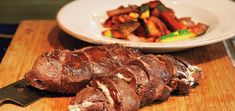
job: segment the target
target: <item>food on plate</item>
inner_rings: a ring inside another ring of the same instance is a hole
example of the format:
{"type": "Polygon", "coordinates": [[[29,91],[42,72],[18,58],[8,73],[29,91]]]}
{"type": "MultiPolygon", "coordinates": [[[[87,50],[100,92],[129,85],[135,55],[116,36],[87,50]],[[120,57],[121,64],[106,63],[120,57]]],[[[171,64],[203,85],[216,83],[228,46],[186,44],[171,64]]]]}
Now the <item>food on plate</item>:
{"type": "Polygon", "coordinates": [[[129,7],[120,6],[119,8],[107,11],[108,18],[103,24],[103,25],[106,29],[102,32],[102,35],[113,38],[131,40],[131,41],[154,42],[172,42],[194,38],[201,35],[205,33],[209,27],[208,25],[201,23],[197,23],[197,24],[188,17],[177,18],[174,11],[166,6],[158,0],[154,0],[147,3],[143,4],[141,6],[131,5],[127,6],[129,7]],[[161,39],[168,35],[174,35],[173,33],[181,31],[186,31],[192,33],[186,36],[185,38],[185,35],[180,36],[178,35],[171,38],[175,38],[174,39],[163,41],[161,39]],[[132,35],[138,36],[136,37],[128,37],[132,35]]]}
{"type": "Polygon", "coordinates": [[[174,57],[167,55],[163,55],[143,54],[137,50],[136,50],[115,44],[114,45],[94,46],[87,47],[74,51],[65,50],[48,52],[40,56],[35,62],[31,70],[24,76],[30,85],[38,89],[67,94],[77,94],[68,107],[70,111],[124,111],[134,111],[146,105],[148,105],[156,101],[164,101],[172,94],[188,94],[190,89],[197,84],[201,76],[201,70],[195,66],[190,65],[186,62],[174,57]]]}

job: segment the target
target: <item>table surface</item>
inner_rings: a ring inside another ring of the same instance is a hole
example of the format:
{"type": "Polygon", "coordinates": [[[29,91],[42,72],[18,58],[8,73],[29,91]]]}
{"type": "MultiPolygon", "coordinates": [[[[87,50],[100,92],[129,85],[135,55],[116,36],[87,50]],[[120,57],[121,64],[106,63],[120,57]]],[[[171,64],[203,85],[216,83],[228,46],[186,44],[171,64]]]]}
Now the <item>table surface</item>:
{"type": "MultiPolygon", "coordinates": [[[[217,43],[211,45],[205,46],[171,54],[186,60],[189,62],[202,68],[204,75],[203,79],[201,79],[199,86],[192,90],[188,96],[171,96],[168,100],[161,103],[156,103],[145,107],[139,110],[142,111],[172,111],[170,110],[179,111],[235,111],[235,70],[232,66],[229,58],[222,43],[217,43]]],[[[91,44],[80,41],[68,35],[61,30],[57,25],[56,21],[52,20],[25,20],[27,21],[22,21],[0,65],[0,87],[2,87],[23,78],[25,73],[29,71],[35,59],[40,55],[45,52],[50,51],[57,49],[69,49],[71,50],[80,48],[91,44]]],[[[4,104],[0,104],[0,111],[67,111],[67,106],[72,97],[48,97],[40,100],[25,108],[12,104],[8,103],[4,104]]]]}

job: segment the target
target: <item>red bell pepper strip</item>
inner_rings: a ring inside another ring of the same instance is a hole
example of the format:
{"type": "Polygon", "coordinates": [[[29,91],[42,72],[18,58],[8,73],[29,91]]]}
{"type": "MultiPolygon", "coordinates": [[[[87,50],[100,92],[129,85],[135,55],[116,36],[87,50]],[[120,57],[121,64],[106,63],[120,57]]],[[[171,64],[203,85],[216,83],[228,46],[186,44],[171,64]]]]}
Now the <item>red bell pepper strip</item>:
{"type": "Polygon", "coordinates": [[[159,16],[162,20],[166,23],[170,30],[175,31],[180,30],[187,29],[187,27],[179,22],[177,18],[175,17],[174,13],[173,13],[170,11],[162,11],[159,16]]]}
{"type": "Polygon", "coordinates": [[[183,24],[180,23],[180,22],[175,15],[174,11],[172,9],[168,8],[163,4],[159,1],[152,1],[150,7],[154,8],[153,7],[155,6],[160,12],[159,17],[162,21],[164,21],[171,31],[174,31],[186,29],[188,28],[183,24]]]}

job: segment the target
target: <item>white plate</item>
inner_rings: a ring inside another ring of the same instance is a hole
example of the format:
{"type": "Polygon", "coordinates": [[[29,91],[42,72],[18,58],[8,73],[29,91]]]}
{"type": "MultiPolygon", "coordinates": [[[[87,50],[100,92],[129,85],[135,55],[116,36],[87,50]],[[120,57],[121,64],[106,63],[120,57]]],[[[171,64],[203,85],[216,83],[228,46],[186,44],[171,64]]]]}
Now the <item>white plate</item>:
{"type": "Polygon", "coordinates": [[[111,9],[115,9],[121,5],[135,4],[139,5],[146,2],[151,0],[78,0],[70,3],[66,5],[58,12],[57,19],[59,26],[66,32],[77,38],[87,42],[98,44],[104,44],[117,43],[121,44],[125,46],[136,48],[151,52],[171,52],[210,44],[218,42],[233,37],[235,34],[235,3],[228,0],[161,0],[165,5],[175,10],[177,17],[182,17],[187,16],[192,17],[193,20],[197,22],[201,22],[209,25],[209,28],[206,34],[196,38],[184,41],[177,42],[171,43],[156,43],[138,42],[109,38],[102,36],[101,33],[103,30],[102,24],[105,20],[107,18],[106,11],[111,9]]]}

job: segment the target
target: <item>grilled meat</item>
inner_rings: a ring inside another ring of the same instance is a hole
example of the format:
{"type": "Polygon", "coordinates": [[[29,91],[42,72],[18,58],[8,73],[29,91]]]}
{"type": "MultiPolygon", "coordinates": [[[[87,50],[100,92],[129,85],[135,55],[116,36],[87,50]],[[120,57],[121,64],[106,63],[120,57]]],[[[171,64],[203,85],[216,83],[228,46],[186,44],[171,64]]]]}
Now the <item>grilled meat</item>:
{"type": "Polygon", "coordinates": [[[164,55],[143,54],[136,50],[130,48],[126,48],[119,45],[106,45],[100,46],[86,47],[82,49],[74,51],[70,51],[66,50],[62,51],[55,51],[44,54],[37,59],[34,64],[32,69],[25,76],[30,85],[39,89],[66,94],[77,94],[68,107],[70,111],[134,111],[139,109],[139,108],[152,103],[155,101],[162,101],[167,100],[170,94],[188,94],[192,86],[196,85],[201,75],[200,69],[172,56],[164,55]]]}
{"type": "Polygon", "coordinates": [[[54,51],[46,53],[40,56],[35,62],[32,68],[25,76],[26,80],[28,81],[30,85],[39,89],[68,94],[75,94],[87,85],[91,79],[96,77],[103,76],[107,76],[115,69],[120,66],[126,61],[130,59],[138,57],[142,55],[139,51],[128,48],[123,47],[119,45],[107,45],[105,46],[100,46],[86,47],[82,49],[74,51],[67,51],[69,50],[61,51],[54,51]]]}

